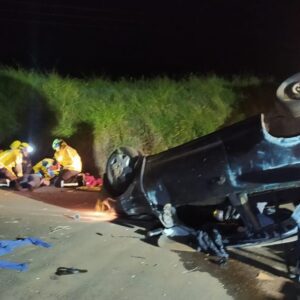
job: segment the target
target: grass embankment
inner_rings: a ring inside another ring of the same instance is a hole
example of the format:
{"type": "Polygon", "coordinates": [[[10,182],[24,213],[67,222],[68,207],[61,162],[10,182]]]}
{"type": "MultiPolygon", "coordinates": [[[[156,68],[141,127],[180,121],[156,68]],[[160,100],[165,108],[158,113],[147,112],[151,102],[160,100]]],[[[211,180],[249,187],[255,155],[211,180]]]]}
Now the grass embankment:
{"type": "MultiPolygon", "coordinates": [[[[108,154],[116,147],[122,145],[129,145],[142,150],[147,153],[155,153],[213,131],[224,124],[232,114],[242,98],[237,88],[260,84],[256,79],[237,79],[230,81],[215,76],[199,77],[193,76],[177,81],[166,78],[162,78],[131,80],[122,79],[114,81],[102,78],[82,80],[71,78],[63,78],[54,73],[43,74],[21,70],[2,68],[0,72],[0,118],[1,138],[0,143],[18,134],[22,127],[28,126],[28,119],[20,117],[34,109],[34,114],[39,114],[46,110],[55,121],[54,125],[51,129],[51,136],[69,138],[75,135],[79,127],[84,124],[90,129],[93,135],[94,151],[102,166],[108,154]]],[[[232,121],[236,121],[241,115],[237,113],[232,121]]]]}

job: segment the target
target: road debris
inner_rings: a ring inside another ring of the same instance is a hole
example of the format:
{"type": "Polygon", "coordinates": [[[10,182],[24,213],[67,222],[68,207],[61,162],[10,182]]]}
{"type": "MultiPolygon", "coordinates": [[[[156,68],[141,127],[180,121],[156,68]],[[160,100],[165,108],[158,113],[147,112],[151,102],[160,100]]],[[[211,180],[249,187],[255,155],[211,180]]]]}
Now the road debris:
{"type": "Polygon", "coordinates": [[[190,270],[183,271],[182,274],[185,274],[197,271],[199,268],[198,266],[190,270]]]}
{"type": "Polygon", "coordinates": [[[72,228],[69,226],[57,226],[54,228],[50,227],[49,230],[50,228],[49,234],[62,230],[68,230],[72,228]]]}
{"type": "Polygon", "coordinates": [[[77,221],[80,220],[80,215],[81,214],[77,213],[73,215],[65,214],[63,215],[66,217],[77,221]]]}
{"type": "Polygon", "coordinates": [[[19,220],[9,220],[11,221],[6,221],[3,223],[10,224],[14,224],[19,223],[19,220]]]}
{"type": "Polygon", "coordinates": [[[99,186],[92,187],[84,186],[79,186],[81,187],[77,187],[76,190],[84,191],[93,192],[99,192],[101,191],[101,187],[99,186]]]}
{"type": "MultiPolygon", "coordinates": [[[[43,247],[48,248],[52,247],[51,244],[45,242],[37,238],[33,237],[30,237],[26,238],[19,238],[15,240],[0,240],[0,256],[11,253],[14,249],[28,245],[34,245],[43,247]]],[[[5,269],[10,269],[24,272],[28,270],[28,263],[21,263],[8,261],[4,261],[0,260],[0,268],[5,269]]]]}
{"type": "Polygon", "coordinates": [[[140,239],[140,237],[136,236],[118,236],[111,234],[111,237],[114,238],[135,238],[140,239]]]}
{"type": "Polygon", "coordinates": [[[85,269],[79,269],[71,267],[71,268],[64,267],[60,267],[56,270],[55,274],[59,276],[64,275],[69,275],[73,274],[84,273],[89,272],[85,269]]]}

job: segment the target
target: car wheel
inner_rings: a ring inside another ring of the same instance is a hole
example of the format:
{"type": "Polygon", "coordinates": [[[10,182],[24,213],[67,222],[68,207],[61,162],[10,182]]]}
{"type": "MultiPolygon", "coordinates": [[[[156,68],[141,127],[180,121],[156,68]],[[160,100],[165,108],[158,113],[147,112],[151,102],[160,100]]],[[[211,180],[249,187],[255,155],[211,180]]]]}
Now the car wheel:
{"type": "Polygon", "coordinates": [[[106,167],[106,172],[104,176],[104,185],[108,192],[109,192],[114,196],[118,196],[122,194],[129,186],[132,182],[137,163],[139,159],[140,155],[135,149],[128,147],[121,147],[117,149],[109,156],[106,167]]]}
{"type": "Polygon", "coordinates": [[[300,73],[298,73],[287,79],[278,87],[277,92],[276,91],[277,96],[283,105],[290,111],[292,115],[296,118],[300,117],[300,73]]]}

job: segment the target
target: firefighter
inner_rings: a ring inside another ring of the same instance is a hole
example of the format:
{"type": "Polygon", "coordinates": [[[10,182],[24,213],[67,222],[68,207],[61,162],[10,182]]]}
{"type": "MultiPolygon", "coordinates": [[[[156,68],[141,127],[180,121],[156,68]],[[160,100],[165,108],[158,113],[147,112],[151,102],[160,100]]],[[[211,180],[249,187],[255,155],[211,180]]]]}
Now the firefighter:
{"type": "Polygon", "coordinates": [[[34,189],[44,185],[44,186],[48,186],[50,185],[50,181],[57,176],[58,176],[60,169],[60,164],[56,163],[54,159],[49,158],[45,158],[33,166],[33,171],[34,173],[29,175],[27,180],[25,184],[24,182],[24,187],[30,189],[28,190],[33,191],[34,189]]]}
{"type": "Polygon", "coordinates": [[[68,145],[64,140],[60,139],[55,139],[52,144],[52,147],[55,152],[54,157],[55,161],[61,165],[61,169],[59,174],[57,178],[54,183],[56,187],[63,187],[65,183],[69,184],[74,183],[75,186],[78,182],[77,176],[82,170],[82,164],[81,159],[79,155],[76,150],[68,145]]]}
{"type": "Polygon", "coordinates": [[[21,190],[21,185],[20,187],[19,181],[23,176],[23,171],[22,167],[23,159],[23,154],[21,150],[19,148],[22,144],[19,140],[15,140],[10,146],[9,150],[2,151],[0,154],[0,176],[3,180],[7,182],[7,186],[9,185],[14,186],[17,190],[21,190]]]}
{"type": "Polygon", "coordinates": [[[56,163],[54,159],[50,158],[44,158],[44,159],[37,163],[33,168],[34,174],[40,174],[40,178],[41,177],[45,179],[43,180],[48,182],[44,185],[48,185],[50,184],[50,180],[54,178],[55,176],[59,175],[60,168],[61,168],[59,163],[56,163]]]}

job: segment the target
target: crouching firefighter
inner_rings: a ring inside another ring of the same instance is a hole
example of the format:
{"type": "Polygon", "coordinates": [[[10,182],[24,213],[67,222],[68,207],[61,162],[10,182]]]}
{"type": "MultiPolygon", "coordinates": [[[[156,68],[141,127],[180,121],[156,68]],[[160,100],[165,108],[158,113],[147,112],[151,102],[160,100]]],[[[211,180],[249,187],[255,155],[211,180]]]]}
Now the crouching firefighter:
{"type": "Polygon", "coordinates": [[[60,164],[56,163],[54,159],[49,158],[45,158],[39,162],[35,165],[33,167],[33,173],[28,176],[26,182],[24,183],[24,187],[31,191],[41,186],[49,186],[55,177],[59,175],[60,168],[60,164]]]}
{"type": "Polygon", "coordinates": [[[1,182],[2,187],[6,183],[7,186],[13,187],[18,190],[21,190],[21,186],[19,182],[23,176],[23,153],[20,149],[22,142],[16,139],[10,146],[9,150],[2,151],[0,154],[0,174],[1,182]]]}
{"type": "Polygon", "coordinates": [[[53,151],[55,149],[54,160],[61,165],[61,169],[57,177],[54,181],[54,185],[57,187],[71,186],[75,186],[82,185],[82,176],[78,176],[82,170],[82,164],[81,159],[79,155],[76,150],[68,145],[64,140],[60,139],[55,139],[52,144],[53,151]]]}

